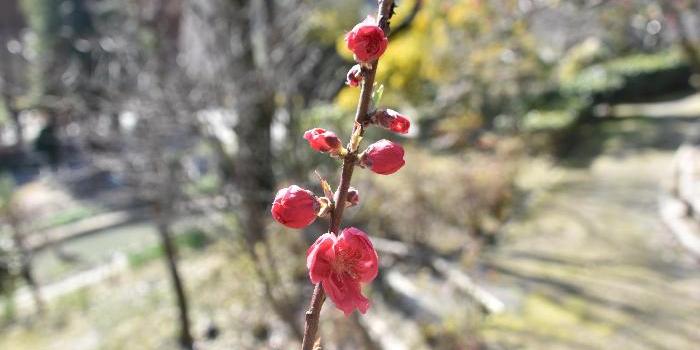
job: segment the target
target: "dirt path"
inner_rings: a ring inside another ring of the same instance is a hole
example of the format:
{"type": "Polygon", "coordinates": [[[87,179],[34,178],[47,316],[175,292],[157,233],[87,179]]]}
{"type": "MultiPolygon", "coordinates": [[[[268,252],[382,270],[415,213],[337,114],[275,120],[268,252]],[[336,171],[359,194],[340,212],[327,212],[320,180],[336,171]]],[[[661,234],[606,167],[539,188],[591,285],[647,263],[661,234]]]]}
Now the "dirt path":
{"type": "Polygon", "coordinates": [[[506,227],[500,247],[484,255],[483,279],[508,305],[508,312],[488,318],[482,330],[483,336],[492,349],[700,349],[700,265],[681,250],[660,222],[657,205],[660,186],[668,174],[674,148],[685,139],[695,138],[697,122],[680,120],[652,121],[638,120],[599,123],[586,132],[593,136],[577,147],[572,160],[576,167],[539,160],[529,164],[519,181],[519,186],[528,194],[514,220],[506,227]],[[599,149],[603,152],[592,158],[584,158],[587,149],[599,149]],[[668,135],[679,136],[669,140],[668,135]]]}

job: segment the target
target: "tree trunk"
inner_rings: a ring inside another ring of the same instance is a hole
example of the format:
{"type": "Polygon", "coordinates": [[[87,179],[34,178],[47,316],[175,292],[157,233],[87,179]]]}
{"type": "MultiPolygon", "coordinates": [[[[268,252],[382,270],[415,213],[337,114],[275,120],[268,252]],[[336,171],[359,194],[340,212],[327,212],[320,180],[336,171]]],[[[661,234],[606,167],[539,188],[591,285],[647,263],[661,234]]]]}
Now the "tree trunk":
{"type": "Polygon", "coordinates": [[[13,232],[12,233],[14,243],[20,258],[20,275],[27,285],[34,300],[36,308],[38,314],[42,314],[44,310],[44,304],[39,285],[34,276],[31,261],[31,252],[28,250],[24,241],[24,235],[20,227],[20,224],[14,214],[10,213],[9,217],[10,225],[13,232]]]}
{"type": "MultiPolygon", "coordinates": [[[[686,59],[692,70],[695,74],[700,74],[700,50],[695,45],[691,39],[683,19],[683,11],[670,1],[660,1],[661,8],[667,15],[676,21],[677,29],[677,33],[679,37],[680,45],[686,57],[686,59]]],[[[695,10],[694,5],[688,10],[695,10]]]]}
{"type": "Polygon", "coordinates": [[[153,211],[154,217],[158,232],[165,255],[166,262],[176,299],[179,315],[180,331],[179,342],[183,349],[192,350],[194,345],[190,325],[188,301],[177,263],[178,255],[177,248],[174,243],[172,232],[172,220],[176,202],[178,197],[178,179],[177,175],[179,163],[172,159],[164,162],[160,168],[159,175],[163,181],[158,194],[158,201],[154,204],[153,211]]]}
{"type": "Polygon", "coordinates": [[[251,241],[256,242],[263,238],[268,205],[273,194],[275,183],[272,165],[272,156],[270,130],[274,108],[273,102],[265,99],[247,108],[239,108],[238,113],[240,119],[235,131],[241,146],[236,158],[235,181],[241,197],[242,211],[242,222],[245,234],[251,241]]]}
{"type": "Polygon", "coordinates": [[[193,339],[191,335],[188,304],[186,295],[177,265],[177,250],[172,238],[170,219],[156,208],[155,213],[157,225],[157,230],[164,250],[168,270],[175,293],[177,305],[179,311],[180,327],[180,331],[179,342],[184,349],[193,349],[193,339]]]}
{"type": "Polygon", "coordinates": [[[256,271],[265,288],[265,293],[278,317],[287,323],[294,336],[300,340],[302,336],[294,312],[287,298],[278,298],[273,292],[273,275],[265,273],[264,268],[255,251],[255,247],[258,242],[266,243],[266,249],[270,248],[265,235],[266,222],[269,216],[268,207],[274,192],[275,182],[272,166],[272,153],[270,131],[274,109],[274,103],[271,96],[265,96],[249,105],[242,104],[238,106],[239,124],[234,128],[239,140],[240,148],[236,158],[235,178],[236,186],[241,197],[240,224],[250,254],[256,265],[256,271]]]}
{"type": "Polygon", "coordinates": [[[20,115],[19,110],[16,109],[12,97],[7,93],[0,94],[3,100],[2,103],[4,104],[6,111],[12,122],[15,135],[15,146],[19,149],[23,149],[24,143],[24,131],[20,119],[20,115]]]}

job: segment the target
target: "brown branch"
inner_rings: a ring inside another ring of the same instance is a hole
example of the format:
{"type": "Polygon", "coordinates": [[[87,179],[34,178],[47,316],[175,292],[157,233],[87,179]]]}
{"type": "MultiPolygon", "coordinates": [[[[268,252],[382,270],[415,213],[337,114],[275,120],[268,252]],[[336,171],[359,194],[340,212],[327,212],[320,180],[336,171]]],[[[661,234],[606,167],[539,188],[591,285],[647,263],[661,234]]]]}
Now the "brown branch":
{"type": "MultiPolygon", "coordinates": [[[[345,205],[337,205],[337,203],[343,203],[349,188],[354,168],[357,161],[357,149],[352,150],[344,157],[340,182],[334,198],[334,209],[331,215],[329,227],[329,231],[337,235],[339,230],[345,205]]],[[[364,78],[355,118],[352,135],[356,134],[363,135],[367,120],[367,116],[372,96],[373,88],[379,60],[375,60],[369,69],[363,68],[364,78]]],[[[302,346],[302,350],[311,350],[316,342],[319,324],[320,313],[325,297],[324,290],[319,282],[314,289],[309,308],[305,315],[305,325],[302,346]]],[[[388,36],[390,32],[390,19],[393,14],[394,0],[380,0],[378,14],[378,25],[388,36]]]]}

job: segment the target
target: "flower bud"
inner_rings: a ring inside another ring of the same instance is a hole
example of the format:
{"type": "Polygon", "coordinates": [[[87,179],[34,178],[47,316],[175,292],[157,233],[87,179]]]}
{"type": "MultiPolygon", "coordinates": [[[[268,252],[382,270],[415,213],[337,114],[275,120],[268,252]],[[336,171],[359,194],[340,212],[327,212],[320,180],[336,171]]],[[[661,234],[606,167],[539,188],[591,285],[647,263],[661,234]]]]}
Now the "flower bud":
{"type": "Polygon", "coordinates": [[[363,167],[368,167],[374,172],[378,174],[387,175],[391,174],[397,171],[405,164],[404,158],[404,150],[401,145],[384,139],[371,144],[361,155],[359,164],[363,167]]]}
{"type": "Polygon", "coordinates": [[[303,228],[311,224],[316,218],[320,206],[316,197],[312,192],[295,185],[288,187],[278,191],[273,202],[271,212],[274,219],[285,226],[298,229],[303,228]]]}
{"type": "Polygon", "coordinates": [[[388,40],[383,30],[377,24],[375,19],[371,16],[367,16],[365,20],[357,25],[346,35],[345,39],[348,49],[353,52],[355,60],[359,62],[371,62],[377,59],[383,54],[386,49],[388,44],[388,40]]]}
{"type": "Polygon", "coordinates": [[[335,154],[340,153],[342,148],[342,144],[340,140],[335,133],[326,130],[321,128],[315,128],[305,132],[303,137],[307,140],[310,146],[315,150],[324,153],[330,153],[335,154]]]}
{"type": "Polygon", "coordinates": [[[363,79],[362,70],[361,66],[358,64],[352,67],[348,72],[346,78],[346,83],[348,86],[355,87],[359,86],[359,84],[363,79]]]}
{"type": "Polygon", "coordinates": [[[359,197],[359,192],[356,188],[352,187],[349,187],[346,197],[346,207],[350,207],[355,206],[359,203],[360,198],[359,197]]]}
{"type": "Polygon", "coordinates": [[[397,133],[404,134],[408,133],[410,126],[410,120],[405,116],[391,109],[377,111],[372,117],[372,121],[377,124],[385,128],[397,133]]]}

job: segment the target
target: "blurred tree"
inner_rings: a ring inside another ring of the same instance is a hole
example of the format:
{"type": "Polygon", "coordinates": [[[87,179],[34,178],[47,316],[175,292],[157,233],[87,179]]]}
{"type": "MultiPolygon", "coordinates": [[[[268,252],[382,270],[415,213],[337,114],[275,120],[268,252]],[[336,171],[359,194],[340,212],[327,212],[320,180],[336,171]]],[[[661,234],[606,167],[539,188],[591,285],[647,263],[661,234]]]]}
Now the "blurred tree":
{"type": "MultiPolygon", "coordinates": [[[[12,270],[12,265],[11,252],[8,246],[5,244],[0,243],[0,291],[0,295],[10,295],[14,287],[14,280],[15,276],[12,270]]],[[[6,219],[9,208],[9,203],[12,193],[13,184],[11,180],[4,176],[0,176],[0,218],[6,219]]],[[[4,237],[0,237],[0,242],[2,241],[4,237]]]]}
{"type": "Polygon", "coordinates": [[[675,0],[671,1],[658,1],[658,5],[662,10],[669,24],[675,31],[680,45],[688,63],[692,68],[695,74],[700,74],[700,45],[698,42],[697,31],[693,32],[689,23],[689,14],[693,14],[697,15],[700,11],[700,1],[694,0],[675,0]]]}
{"type": "Polygon", "coordinates": [[[35,141],[35,150],[45,155],[52,169],[57,170],[61,157],[61,142],[57,135],[57,121],[54,119],[50,119],[46,125],[41,130],[35,141]]]}
{"type": "Polygon", "coordinates": [[[15,144],[20,149],[24,143],[24,133],[20,117],[19,99],[26,89],[25,63],[21,54],[22,49],[21,36],[21,32],[25,25],[23,16],[21,14],[16,0],[8,0],[0,4],[0,107],[5,109],[0,114],[5,113],[9,119],[14,130],[15,144]]]}
{"type": "Polygon", "coordinates": [[[187,202],[183,189],[187,180],[183,174],[182,163],[186,153],[193,143],[181,141],[193,139],[191,132],[181,118],[175,118],[165,113],[163,105],[144,99],[139,102],[145,105],[139,109],[139,121],[134,133],[126,135],[121,139],[124,147],[119,155],[117,167],[111,169],[118,173],[126,185],[130,187],[138,200],[146,204],[149,210],[163,249],[167,269],[171,282],[178,312],[179,334],[179,344],[186,349],[192,349],[194,340],[191,331],[189,304],[185,286],[178,265],[178,252],[173,240],[173,226],[178,218],[185,214],[183,203],[187,202]]]}
{"type": "Polygon", "coordinates": [[[29,91],[21,107],[42,110],[56,137],[63,137],[62,127],[73,120],[81,119],[87,130],[96,130],[94,116],[99,110],[99,103],[105,94],[102,84],[95,79],[95,71],[96,55],[100,53],[99,47],[87,0],[68,0],[64,1],[44,0],[20,0],[32,35],[27,36],[25,57],[29,60],[29,91]]]}
{"type": "Polygon", "coordinates": [[[148,2],[149,10],[138,15],[137,34],[150,35],[152,39],[134,41],[129,49],[136,51],[136,69],[128,78],[138,82],[133,95],[129,96],[131,108],[137,113],[138,121],[137,129],[130,136],[118,134],[123,147],[119,158],[127,160],[127,173],[123,173],[137,192],[139,198],[152,206],[153,219],[162,244],[179,314],[179,344],[186,349],[193,349],[194,341],[191,331],[189,305],[185,288],[177,262],[178,254],[173,238],[172,228],[185,199],[183,189],[182,159],[196,140],[193,130],[192,112],[187,104],[177,103],[184,90],[180,90],[186,83],[179,74],[172,74],[176,67],[177,47],[176,41],[181,11],[179,1],[164,2],[148,2]]]}
{"type": "Polygon", "coordinates": [[[89,77],[91,63],[90,52],[92,44],[90,40],[94,34],[94,29],[87,9],[84,0],[55,1],[51,0],[21,0],[23,10],[27,18],[33,36],[29,43],[31,52],[29,56],[32,60],[31,85],[33,98],[37,104],[55,108],[59,104],[67,102],[58,99],[78,96],[87,97],[84,77],[89,77]],[[68,95],[75,91],[75,96],[68,95]]]}
{"type": "MultiPolygon", "coordinates": [[[[197,141],[194,113],[187,101],[188,80],[178,73],[177,56],[177,36],[181,12],[179,1],[103,1],[87,9],[82,1],[73,0],[82,9],[73,13],[71,27],[82,28],[80,40],[87,40],[85,55],[76,55],[77,62],[82,62],[77,72],[81,82],[70,92],[74,99],[85,103],[76,105],[82,113],[72,120],[96,167],[111,171],[124,186],[130,189],[138,202],[147,205],[161,243],[178,313],[179,334],[178,341],[183,348],[192,349],[194,342],[191,330],[189,303],[181,272],[178,266],[178,252],[173,240],[173,227],[175,220],[183,214],[183,204],[188,201],[183,191],[186,178],[183,174],[182,161],[197,141]]],[[[60,51],[54,48],[53,54],[60,55],[60,51]]]]}
{"type": "MultiPolygon", "coordinates": [[[[319,88],[304,77],[319,67],[321,60],[310,55],[309,44],[304,42],[306,37],[303,19],[309,8],[305,1],[229,1],[208,0],[197,2],[187,2],[184,10],[181,42],[186,72],[194,81],[199,93],[210,97],[208,102],[232,112],[226,122],[235,134],[237,147],[232,150],[223,144],[224,140],[211,133],[208,138],[217,152],[222,171],[223,192],[234,207],[229,211],[236,213],[247,250],[258,266],[256,244],[262,242],[270,254],[265,231],[269,201],[275,188],[271,127],[279,105],[286,109],[287,116],[296,103],[305,104],[303,94],[309,94],[319,88]]],[[[301,335],[290,302],[285,298],[274,294],[274,274],[268,275],[258,269],[268,299],[279,317],[288,323],[292,332],[300,339],[301,335]]],[[[321,56],[329,54],[318,48],[314,54],[321,56]]]]}
{"type": "MultiPolygon", "coordinates": [[[[43,313],[44,308],[44,304],[39,285],[36,280],[33,272],[32,261],[32,252],[27,246],[25,242],[26,235],[22,228],[22,219],[23,215],[20,202],[22,195],[15,191],[15,186],[11,179],[4,176],[0,178],[0,217],[7,221],[10,227],[14,251],[9,255],[14,255],[17,262],[19,277],[23,279],[32,295],[38,313],[43,313]]],[[[0,262],[0,265],[6,265],[11,266],[7,259],[5,262],[0,262]]],[[[11,274],[4,277],[12,278],[11,274]]]]}

